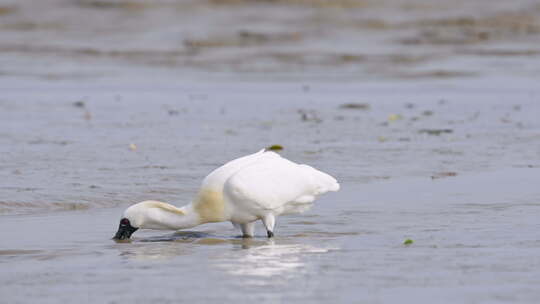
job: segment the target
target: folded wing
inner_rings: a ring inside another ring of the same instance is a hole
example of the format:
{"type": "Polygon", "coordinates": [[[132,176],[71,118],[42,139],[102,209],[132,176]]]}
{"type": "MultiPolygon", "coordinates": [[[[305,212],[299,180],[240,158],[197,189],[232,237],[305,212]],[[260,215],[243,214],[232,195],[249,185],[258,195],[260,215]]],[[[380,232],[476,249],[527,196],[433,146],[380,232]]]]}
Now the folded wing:
{"type": "Polygon", "coordinates": [[[262,161],[267,159],[276,158],[280,158],[280,156],[273,152],[268,152],[264,150],[259,151],[259,152],[235,159],[230,161],[218,168],[213,171],[208,175],[204,179],[201,186],[201,190],[208,190],[221,191],[225,183],[229,178],[240,170],[247,166],[254,164],[255,162],[262,161]]]}
{"type": "MultiPolygon", "coordinates": [[[[329,175],[311,167],[306,165],[300,165],[280,157],[276,154],[277,157],[261,158],[242,168],[228,178],[224,185],[223,192],[229,200],[241,205],[246,208],[249,207],[270,210],[283,208],[288,209],[283,206],[290,204],[310,204],[320,195],[329,191],[338,191],[339,185],[335,179],[329,175]]],[[[300,208],[302,212],[306,208],[300,208]]]]}

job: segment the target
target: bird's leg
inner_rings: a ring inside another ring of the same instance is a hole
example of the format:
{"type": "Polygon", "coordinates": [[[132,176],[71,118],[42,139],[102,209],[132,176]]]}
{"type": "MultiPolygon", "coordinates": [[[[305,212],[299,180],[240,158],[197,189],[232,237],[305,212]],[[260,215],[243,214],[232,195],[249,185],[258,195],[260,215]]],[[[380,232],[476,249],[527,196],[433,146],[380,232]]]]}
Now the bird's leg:
{"type": "Polygon", "coordinates": [[[267,234],[268,238],[272,238],[274,236],[273,229],[274,231],[275,222],[275,218],[273,214],[267,214],[266,216],[262,218],[263,223],[267,231],[267,234]]]}
{"type": "Polygon", "coordinates": [[[255,224],[254,222],[249,222],[251,223],[245,223],[240,225],[242,232],[242,237],[246,238],[250,238],[254,236],[254,232],[255,224]]]}

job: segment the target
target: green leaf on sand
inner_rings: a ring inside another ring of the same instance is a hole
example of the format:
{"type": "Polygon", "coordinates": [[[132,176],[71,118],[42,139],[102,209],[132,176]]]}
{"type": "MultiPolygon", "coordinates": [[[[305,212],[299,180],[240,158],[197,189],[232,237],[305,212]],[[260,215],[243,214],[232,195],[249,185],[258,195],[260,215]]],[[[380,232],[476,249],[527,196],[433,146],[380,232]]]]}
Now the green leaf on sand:
{"type": "Polygon", "coordinates": [[[409,245],[413,244],[414,241],[410,239],[406,239],[403,244],[405,245],[409,245]]]}

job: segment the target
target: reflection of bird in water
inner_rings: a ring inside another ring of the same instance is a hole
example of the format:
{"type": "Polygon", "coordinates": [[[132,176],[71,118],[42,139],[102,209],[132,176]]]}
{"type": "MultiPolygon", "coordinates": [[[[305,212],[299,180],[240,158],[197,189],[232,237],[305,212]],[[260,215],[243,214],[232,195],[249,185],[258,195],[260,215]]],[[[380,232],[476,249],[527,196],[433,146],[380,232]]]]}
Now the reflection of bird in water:
{"type": "Polygon", "coordinates": [[[217,246],[230,245],[234,252],[238,251],[233,249],[250,249],[258,247],[272,245],[273,243],[273,238],[269,239],[244,238],[234,237],[224,237],[205,232],[191,231],[179,231],[174,233],[158,236],[148,236],[137,239],[132,243],[134,246],[115,246],[114,248],[120,250],[120,256],[130,259],[141,260],[168,260],[180,256],[198,256],[201,250],[204,251],[205,246],[217,246]],[[179,243],[187,245],[188,246],[178,246],[179,243]]]}
{"type": "Polygon", "coordinates": [[[138,229],[176,230],[193,227],[204,223],[228,221],[241,228],[244,237],[252,237],[254,233],[254,225],[256,220],[261,220],[266,228],[268,237],[272,237],[274,233],[275,218],[283,214],[300,213],[309,209],[317,196],[327,192],[340,190],[338,182],[331,176],[307,165],[300,165],[286,159],[271,151],[262,150],[257,153],[242,157],[229,162],[210,173],[204,180],[196,198],[192,203],[180,208],[166,203],[155,201],[146,201],[132,205],[125,211],[120,223],[119,229],[114,238],[120,240],[127,239],[138,229]]]}
{"type": "Polygon", "coordinates": [[[262,284],[267,284],[268,282],[265,278],[277,276],[284,279],[281,283],[286,284],[287,279],[300,275],[306,264],[306,256],[312,254],[321,254],[326,253],[337,248],[330,248],[316,247],[305,244],[295,244],[293,243],[275,244],[271,238],[267,244],[262,244],[258,246],[253,246],[245,250],[237,252],[229,251],[223,252],[214,264],[218,268],[224,270],[229,273],[243,278],[249,284],[257,285],[262,284]]]}

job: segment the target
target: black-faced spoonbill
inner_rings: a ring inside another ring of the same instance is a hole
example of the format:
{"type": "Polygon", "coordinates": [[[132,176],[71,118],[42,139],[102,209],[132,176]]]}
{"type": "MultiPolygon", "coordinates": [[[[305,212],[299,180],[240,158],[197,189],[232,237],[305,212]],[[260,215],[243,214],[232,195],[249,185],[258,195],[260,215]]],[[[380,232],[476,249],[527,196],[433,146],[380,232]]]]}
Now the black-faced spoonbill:
{"type": "Polygon", "coordinates": [[[125,211],[114,239],[119,240],[129,239],[136,230],[141,229],[176,230],[194,227],[204,223],[228,221],[240,227],[244,237],[252,237],[254,233],[254,225],[256,220],[262,220],[267,232],[268,238],[273,237],[276,217],[283,214],[301,213],[309,209],[316,198],[320,195],[329,191],[338,191],[340,187],[335,178],[312,167],[290,161],[271,151],[262,150],[256,153],[233,160],[211,172],[203,181],[198,194],[193,202],[181,208],[159,201],[144,201],[128,207],[125,211]]]}

